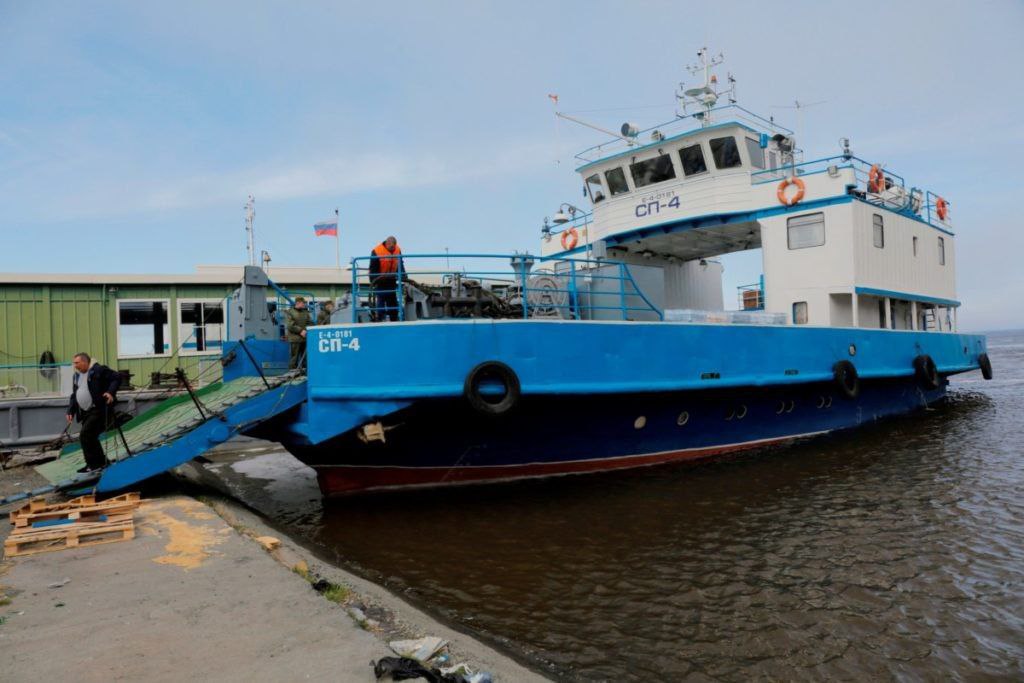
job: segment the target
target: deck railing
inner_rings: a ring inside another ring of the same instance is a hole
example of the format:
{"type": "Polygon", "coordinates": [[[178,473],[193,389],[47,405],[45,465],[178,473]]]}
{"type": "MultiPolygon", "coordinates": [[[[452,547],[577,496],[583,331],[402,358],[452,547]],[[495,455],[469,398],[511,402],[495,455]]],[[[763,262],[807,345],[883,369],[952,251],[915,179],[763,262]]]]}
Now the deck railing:
{"type": "MultiPolygon", "coordinates": [[[[881,190],[871,186],[871,171],[876,164],[851,155],[837,155],[751,173],[751,184],[755,186],[779,181],[790,176],[804,177],[820,173],[836,172],[841,169],[853,169],[856,185],[848,190],[856,193],[866,201],[902,213],[919,218],[933,226],[946,229],[950,227],[948,216],[940,220],[936,209],[939,198],[935,193],[908,186],[902,176],[888,169],[879,167],[883,174],[881,190]]],[[[946,202],[946,211],[950,203],[946,202]]]]}
{"type": "Polygon", "coordinates": [[[488,318],[557,318],[573,320],[598,319],[608,320],[663,319],[662,311],[652,303],[636,282],[627,264],[613,261],[572,258],[543,257],[526,254],[501,255],[479,254],[402,254],[396,272],[382,275],[369,272],[374,257],[359,257],[352,260],[352,322],[359,322],[481,317],[488,318]]]}

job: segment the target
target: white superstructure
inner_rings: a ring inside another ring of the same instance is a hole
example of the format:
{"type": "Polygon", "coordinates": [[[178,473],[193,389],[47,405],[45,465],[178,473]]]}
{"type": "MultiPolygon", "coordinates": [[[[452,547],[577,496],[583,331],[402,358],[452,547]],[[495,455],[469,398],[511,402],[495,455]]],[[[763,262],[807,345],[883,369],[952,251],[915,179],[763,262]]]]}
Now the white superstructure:
{"type": "Polygon", "coordinates": [[[897,173],[854,156],[846,139],[839,155],[804,162],[791,131],[737,106],[732,98],[735,80],[730,76],[730,104],[715,108],[720,96],[704,50],[701,54],[705,82],[685,91],[681,98],[701,110],[642,132],[624,123],[621,135],[581,153],[579,171],[592,206],[591,214],[575,216],[556,231],[546,226],[541,253],[546,256],[581,252],[664,269],[665,308],[722,310],[721,269],[714,256],[751,249],[762,249],[763,277],[737,297],[741,308],[782,314],[789,324],[950,331],[956,326],[955,249],[948,202],[933,193],[909,187],[897,173]]]}

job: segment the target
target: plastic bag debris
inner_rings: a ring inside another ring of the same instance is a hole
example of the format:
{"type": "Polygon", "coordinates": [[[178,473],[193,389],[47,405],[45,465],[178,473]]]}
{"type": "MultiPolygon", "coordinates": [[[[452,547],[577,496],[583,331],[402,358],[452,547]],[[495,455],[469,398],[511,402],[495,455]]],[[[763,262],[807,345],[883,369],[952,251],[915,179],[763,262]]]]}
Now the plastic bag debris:
{"type": "Polygon", "coordinates": [[[447,645],[448,642],[438,637],[428,637],[412,640],[391,641],[388,645],[394,652],[402,657],[412,658],[421,662],[426,662],[436,655],[439,651],[447,645]]]}
{"type": "Polygon", "coordinates": [[[374,674],[377,679],[389,676],[396,681],[422,678],[431,683],[468,683],[463,676],[457,674],[449,675],[442,674],[439,670],[428,667],[413,659],[402,657],[385,657],[375,662],[371,662],[374,670],[374,674]]]}

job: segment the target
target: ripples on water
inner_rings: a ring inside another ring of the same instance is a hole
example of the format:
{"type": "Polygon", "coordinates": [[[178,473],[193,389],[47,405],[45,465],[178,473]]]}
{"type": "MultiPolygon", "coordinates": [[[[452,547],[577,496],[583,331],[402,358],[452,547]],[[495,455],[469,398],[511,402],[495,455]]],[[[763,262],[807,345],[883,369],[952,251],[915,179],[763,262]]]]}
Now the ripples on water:
{"type": "Polygon", "coordinates": [[[938,678],[1019,677],[1024,675],[1024,464],[1024,332],[990,335],[990,352],[998,379],[984,383],[977,372],[955,379],[950,402],[934,411],[784,448],[710,465],[663,467],[625,473],[353,499],[321,507],[311,473],[286,455],[258,456],[221,469],[245,499],[364,574],[406,594],[467,629],[503,643],[555,677],[570,679],[780,678],[938,678]]]}

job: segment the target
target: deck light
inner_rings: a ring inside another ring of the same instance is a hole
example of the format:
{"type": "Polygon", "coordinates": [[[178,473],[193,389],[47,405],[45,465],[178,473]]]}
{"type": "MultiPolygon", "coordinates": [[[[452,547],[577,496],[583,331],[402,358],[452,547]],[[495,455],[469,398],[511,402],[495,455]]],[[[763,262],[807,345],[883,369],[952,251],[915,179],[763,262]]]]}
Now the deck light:
{"type": "Polygon", "coordinates": [[[552,221],[554,224],[559,225],[564,224],[570,221],[570,217],[566,214],[560,211],[553,216],[552,221]]]}

